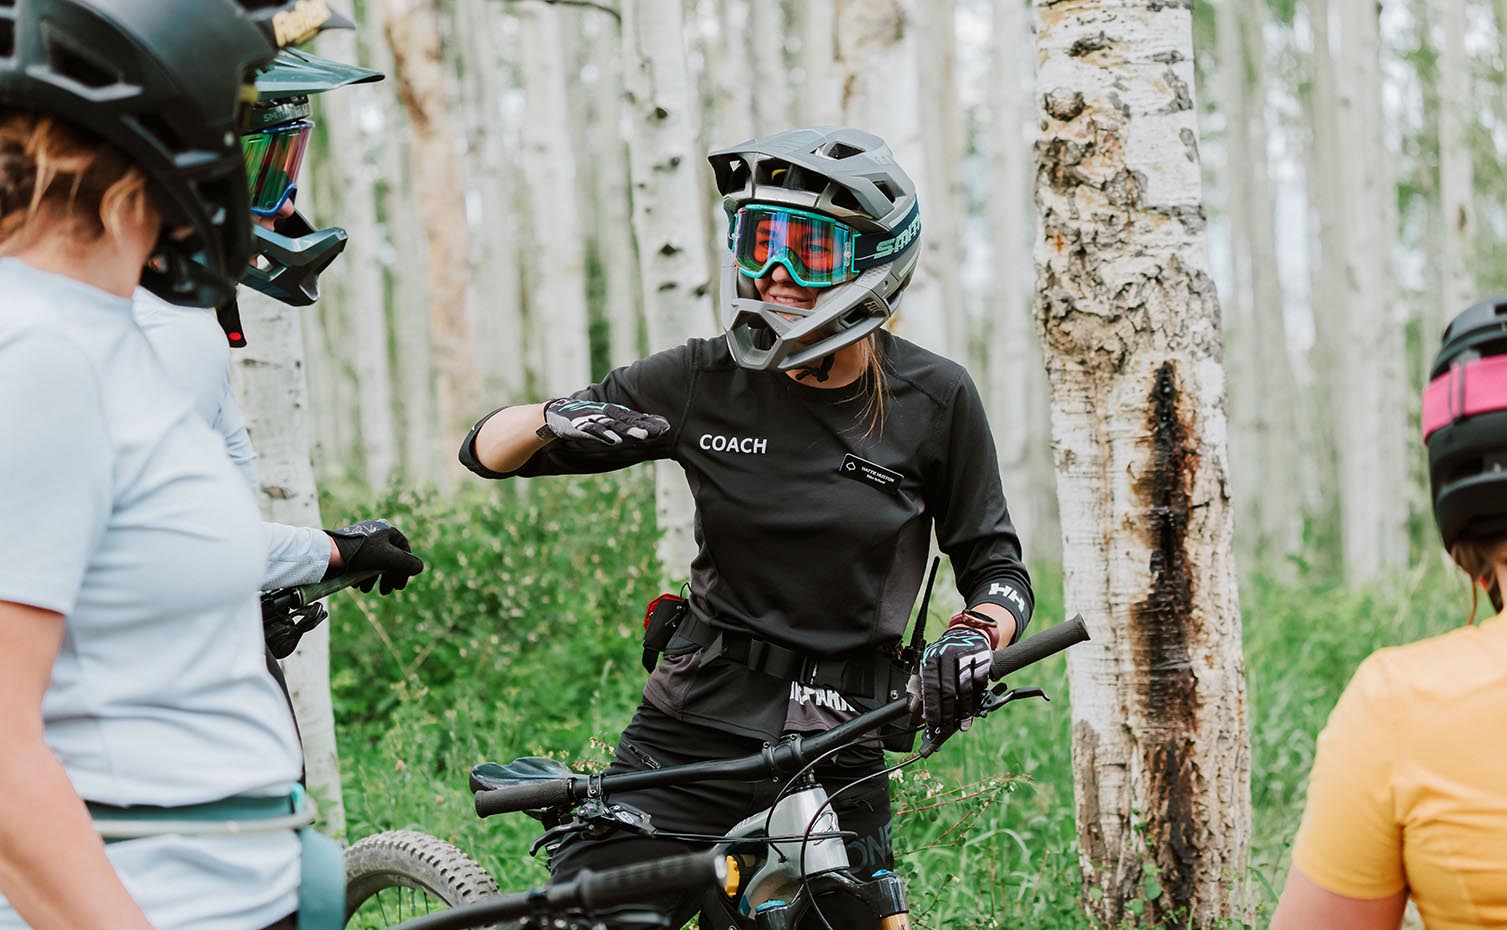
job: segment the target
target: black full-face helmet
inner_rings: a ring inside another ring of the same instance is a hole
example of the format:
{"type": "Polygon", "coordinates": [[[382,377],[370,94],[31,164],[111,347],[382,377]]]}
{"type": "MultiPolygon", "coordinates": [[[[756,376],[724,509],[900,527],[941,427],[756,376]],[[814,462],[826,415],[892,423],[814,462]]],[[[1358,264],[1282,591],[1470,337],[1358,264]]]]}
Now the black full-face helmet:
{"type": "MultiPolygon", "coordinates": [[[[310,97],[347,85],[381,81],[382,73],[322,58],[297,49],[284,49],[256,78],[257,102],[251,109],[242,144],[254,215],[276,218],[297,192],[299,169],[314,126],[310,97]]],[[[241,283],[291,306],[308,306],[320,298],[319,277],[345,248],[348,233],[341,227],[317,228],[298,210],[277,220],[272,230],[258,224],[253,229],[253,259],[241,283]]],[[[220,321],[232,346],[246,345],[237,305],[233,299],[217,307],[220,321]]]]}
{"type": "Polygon", "coordinates": [[[231,295],[252,251],[248,191],[239,141],[249,79],[284,46],[303,41],[327,26],[350,25],[319,0],[0,0],[0,106],[55,115],[109,142],[144,171],[153,203],[163,219],[163,233],[143,273],[142,285],[173,304],[215,306],[231,295]]]}
{"type": "Polygon", "coordinates": [[[827,126],[785,131],[712,151],[708,156],[729,222],[728,253],[721,274],[720,310],[731,353],[740,366],[751,369],[810,370],[822,381],[832,353],[871,334],[895,311],[918,263],[921,220],[915,185],[896,163],[888,146],[877,136],[854,128],[827,126]],[[821,289],[810,310],[761,301],[755,282],[779,264],[798,285],[821,289]]]}
{"type": "Polygon", "coordinates": [[[1427,450],[1433,511],[1446,549],[1463,539],[1489,539],[1507,536],[1507,294],[1472,305],[1449,324],[1430,372],[1430,381],[1422,401],[1422,427],[1427,450]]]}

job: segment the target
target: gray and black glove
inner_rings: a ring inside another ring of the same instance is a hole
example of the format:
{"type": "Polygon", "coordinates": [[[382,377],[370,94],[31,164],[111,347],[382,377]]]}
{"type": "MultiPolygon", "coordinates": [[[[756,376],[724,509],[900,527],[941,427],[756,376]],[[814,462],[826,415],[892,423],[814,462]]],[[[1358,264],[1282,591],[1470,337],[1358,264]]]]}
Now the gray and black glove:
{"type": "Polygon", "coordinates": [[[376,571],[380,574],[355,585],[364,592],[368,592],[380,580],[380,593],[384,595],[405,587],[410,577],[423,572],[424,563],[412,553],[408,540],[398,529],[383,519],[370,519],[340,529],[324,531],[334,540],[344,567],[331,569],[326,576],[376,571]]]}
{"type": "Polygon", "coordinates": [[[641,413],[617,404],[570,398],[559,398],[544,404],[545,425],[537,431],[542,439],[588,440],[614,446],[627,442],[652,440],[666,433],[670,427],[669,422],[662,416],[641,413]]]}
{"type": "Polygon", "coordinates": [[[990,639],[984,632],[964,626],[953,626],[923,651],[919,676],[926,741],[933,750],[956,731],[968,729],[972,718],[978,715],[988,686],[992,655],[990,639]]]}

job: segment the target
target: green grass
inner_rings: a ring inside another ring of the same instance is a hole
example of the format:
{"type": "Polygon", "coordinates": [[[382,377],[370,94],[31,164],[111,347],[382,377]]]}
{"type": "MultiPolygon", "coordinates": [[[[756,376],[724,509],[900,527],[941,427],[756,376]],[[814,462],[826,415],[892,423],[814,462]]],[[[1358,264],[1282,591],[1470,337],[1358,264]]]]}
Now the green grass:
{"type": "MultiPolygon", "coordinates": [[[[479,821],[471,810],[465,775],[472,763],[535,754],[599,768],[638,701],[645,674],[638,662],[643,606],[666,587],[655,566],[652,491],[647,472],[618,476],[479,486],[452,500],[396,496],[375,507],[326,503],[327,518],[382,512],[404,529],[430,569],[394,598],[342,594],[332,606],[332,677],[351,839],[398,827],[424,830],[455,843],[487,867],[505,890],[518,890],[547,878],[542,862],[526,856],[536,822],[516,815],[479,821]]],[[[1070,715],[1064,660],[1057,656],[1011,683],[1042,685],[1056,700],[1013,705],[903,773],[894,785],[899,859],[918,926],[963,930],[998,927],[1081,928],[1070,752],[1070,715]]],[[[1469,596],[1435,563],[1381,590],[1353,593],[1311,578],[1291,588],[1255,581],[1243,590],[1255,815],[1251,866],[1260,926],[1265,924],[1283,875],[1317,733],[1355,666],[1371,650],[1459,625],[1469,596]]],[[[1062,617],[1059,573],[1037,571],[1038,628],[1062,617]]],[[[932,609],[933,621],[956,606],[951,590],[932,609]]]]}

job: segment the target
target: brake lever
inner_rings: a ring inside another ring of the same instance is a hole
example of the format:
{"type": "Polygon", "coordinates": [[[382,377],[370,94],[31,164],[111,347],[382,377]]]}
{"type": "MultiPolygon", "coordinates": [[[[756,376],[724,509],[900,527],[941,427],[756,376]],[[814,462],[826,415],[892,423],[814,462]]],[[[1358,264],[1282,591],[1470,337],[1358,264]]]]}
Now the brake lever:
{"type": "Polygon", "coordinates": [[[650,815],[639,809],[623,804],[608,804],[597,798],[581,804],[569,822],[552,827],[534,841],[529,850],[531,856],[536,855],[538,850],[560,839],[579,834],[591,839],[598,839],[617,831],[648,838],[657,836],[658,831],[652,824],[650,815]]]}
{"type": "Polygon", "coordinates": [[[1018,700],[1037,698],[1050,702],[1050,698],[1043,689],[1036,687],[1031,687],[1001,691],[1002,685],[997,688],[986,693],[981,703],[980,710],[977,716],[983,717],[1002,708],[1006,705],[1018,700]]]}

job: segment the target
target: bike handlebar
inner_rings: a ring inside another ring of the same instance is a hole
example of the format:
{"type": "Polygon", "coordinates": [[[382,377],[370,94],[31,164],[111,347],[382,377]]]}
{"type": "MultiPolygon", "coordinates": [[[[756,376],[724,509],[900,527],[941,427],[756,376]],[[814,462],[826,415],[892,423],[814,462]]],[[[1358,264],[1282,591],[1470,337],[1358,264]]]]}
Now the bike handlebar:
{"type": "Polygon", "coordinates": [[[585,870],[573,881],[480,901],[402,923],[392,930],[469,930],[507,921],[516,921],[536,914],[559,915],[576,910],[591,912],[618,906],[641,903],[677,893],[695,891],[713,885],[726,886],[729,866],[723,856],[699,852],[666,858],[600,872],[585,870]]]}
{"type": "MultiPolygon", "coordinates": [[[[792,775],[822,755],[912,713],[911,698],[906,695],[821,734],[784,741],[765,748],[761,753],[737,759],[709,761],[658,769],[600,776],[599,787],[617,790],[639,789],[717,779],[736,780],[792,775]]],[[[497,814],[577,804],[588,797],[593,779],[582,775],[553,780],[528,781],[508,786],[475,792],[475,810],[483,818],[497,814]]],[[[990,679],[998,679],[1090,638],[1081,615],[993,653],[990,679]]]]}
{"type": "Polygon", "coordinates": [[[329,579],[293,586],[284,587],[262,592],[261,605],[264,616],[297,610],[340,591],[378,576],[379,572],[373,570],[355,573],[345,573],[329,579]]]}

